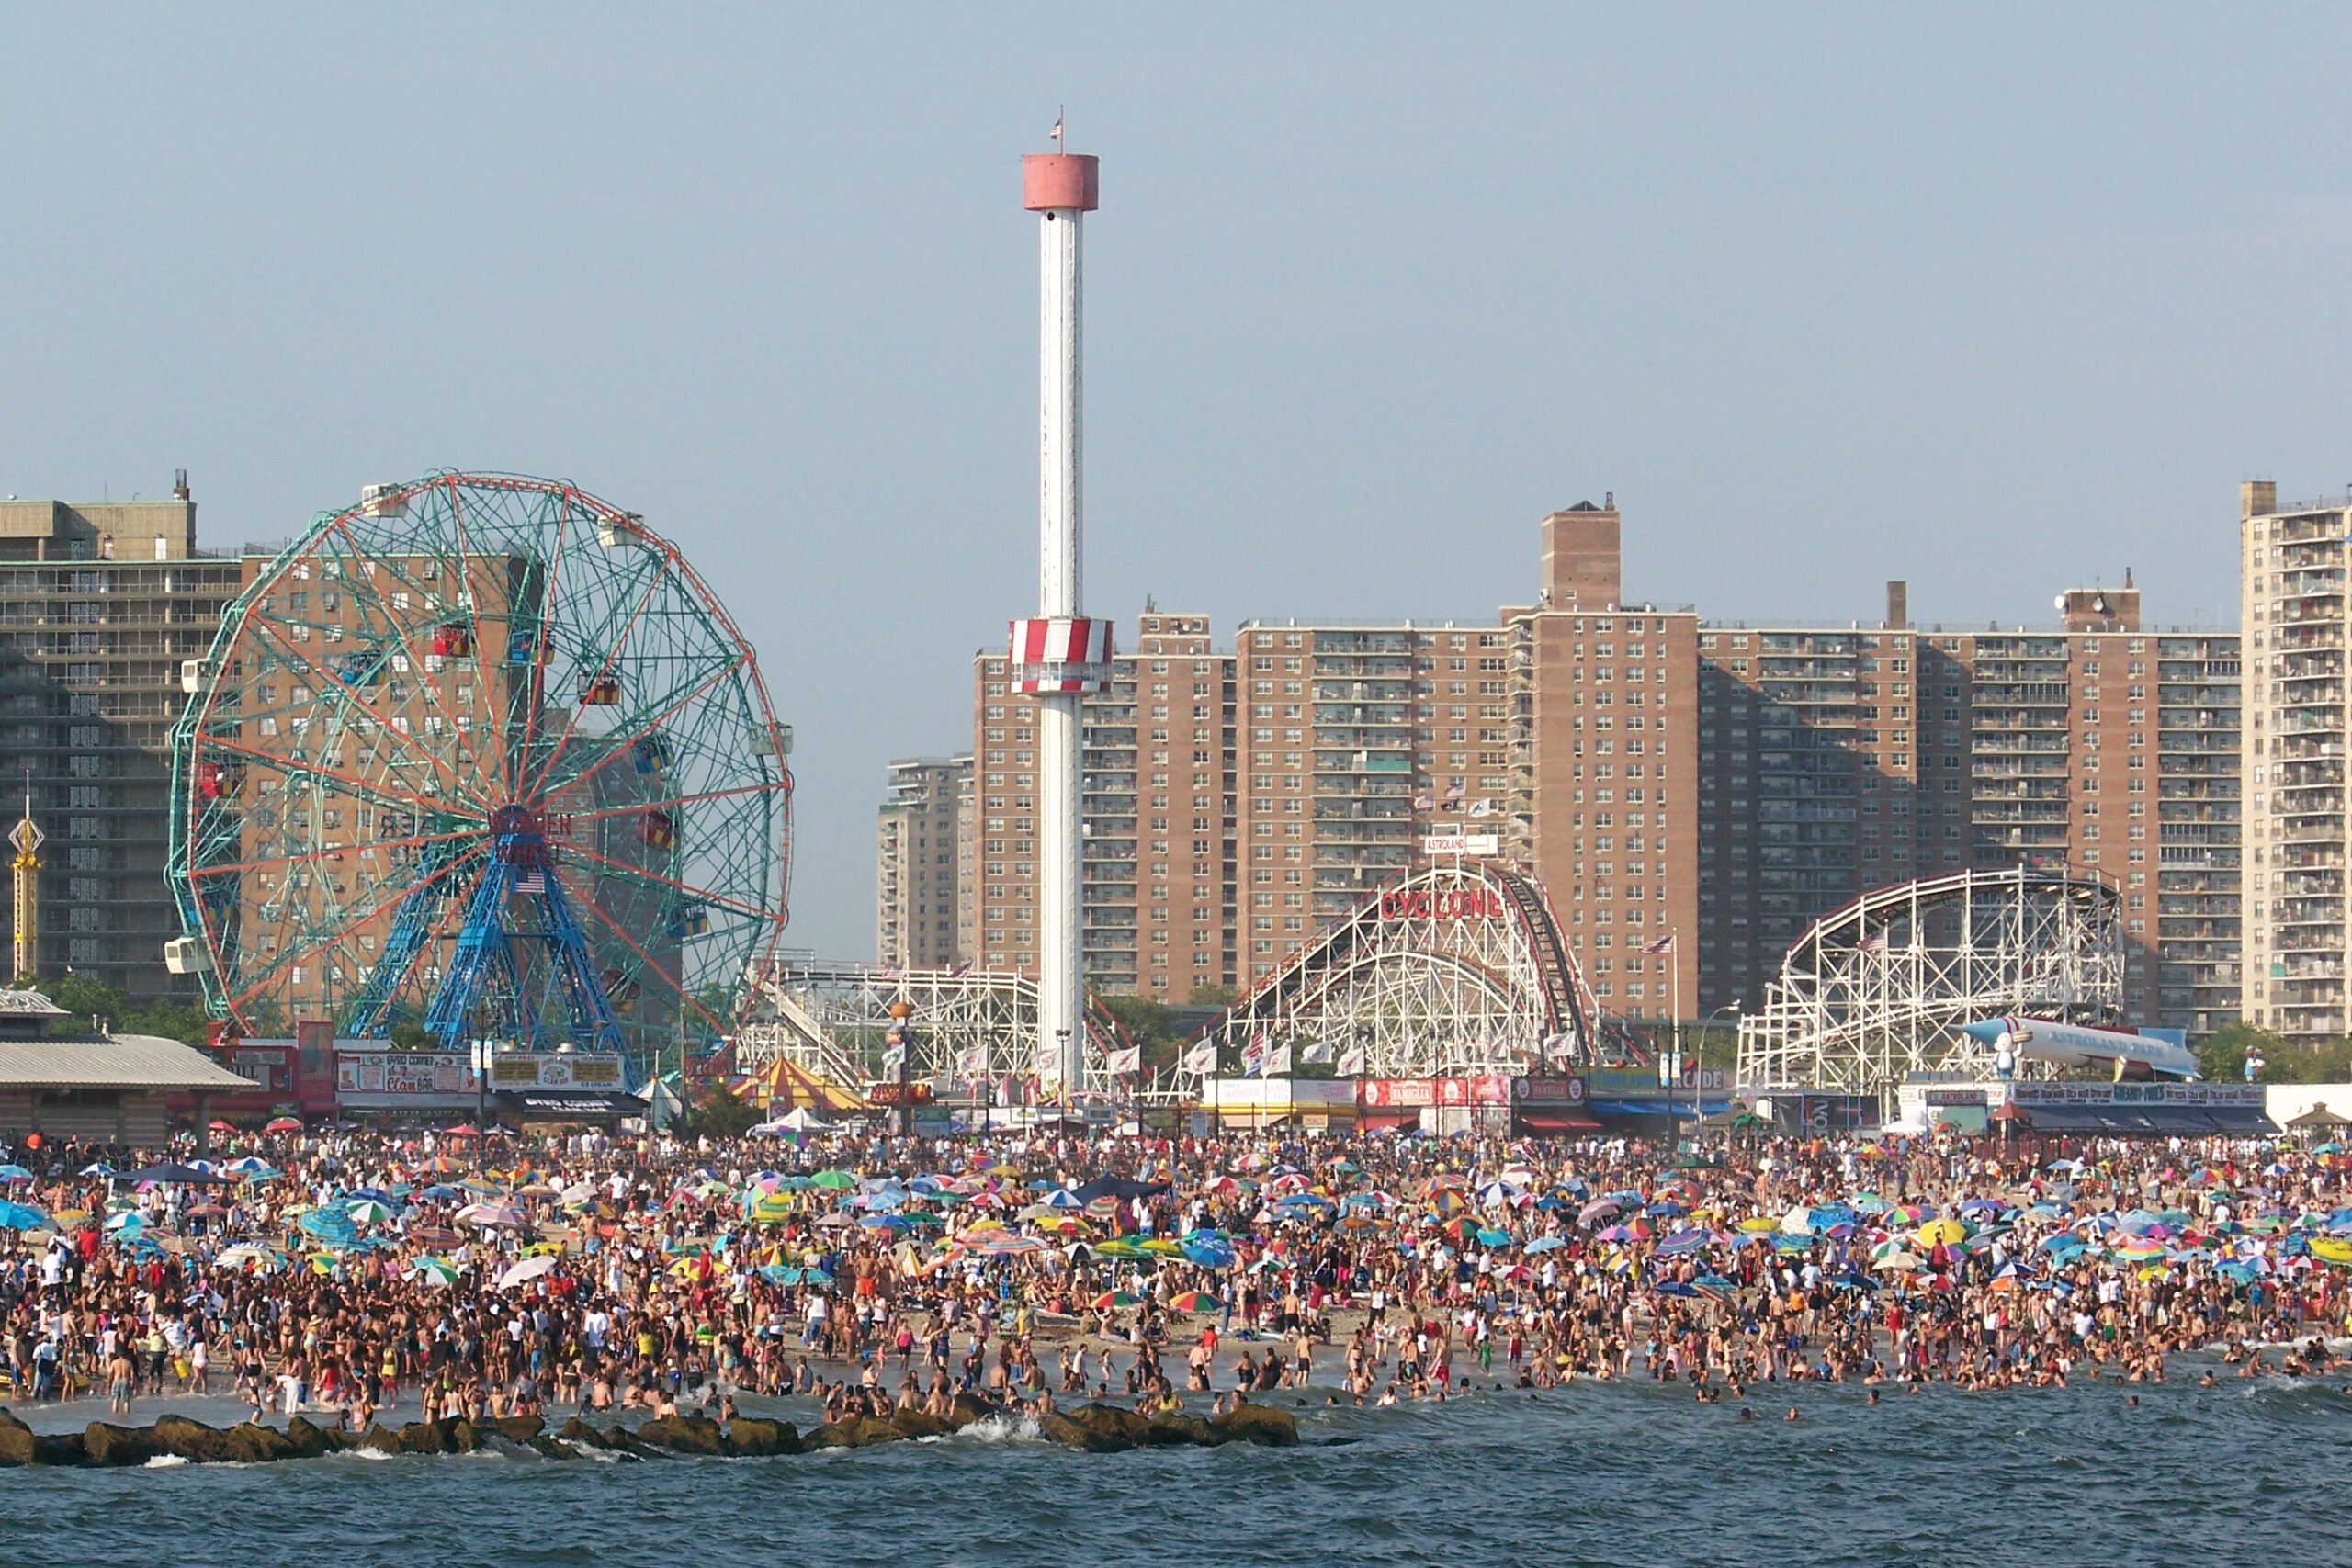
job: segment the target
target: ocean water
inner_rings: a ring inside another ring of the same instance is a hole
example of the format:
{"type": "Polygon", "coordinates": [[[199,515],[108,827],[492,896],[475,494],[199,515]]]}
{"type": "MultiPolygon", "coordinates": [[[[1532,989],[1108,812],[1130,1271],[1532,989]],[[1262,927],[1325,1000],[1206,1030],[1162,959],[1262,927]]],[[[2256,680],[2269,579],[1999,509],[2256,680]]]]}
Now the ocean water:
{"type": "MultiPolygon", "coordinates": [[[[1303,1407],[1299,1449],[1149,1450],[1100,1456],[1045,1445],[1001,1423],[939,1440],[778,1459],[571,1462],[495,1457],[334,1458],[266,1466],[0,1472],[0,1568],[117,1563],[269,1565],[758,1565],[1132,1563],[1174,1568],[1302,1563],[1341,1568],[1391,1564],[2352,1564],[2352,1512],[2340,1505],[2352,1399],[2332,1382],[2175,1382],[2122,1390],[1883,1393],[1875,1409],[1855,1387],[1758,1392],[1752,1421],[1649,1384],[1622,1383],[1378,1409],[1303,1407]]],[[[41,1412],[41,1427],[79,1426],[92,1411],[41,1412]]]]}

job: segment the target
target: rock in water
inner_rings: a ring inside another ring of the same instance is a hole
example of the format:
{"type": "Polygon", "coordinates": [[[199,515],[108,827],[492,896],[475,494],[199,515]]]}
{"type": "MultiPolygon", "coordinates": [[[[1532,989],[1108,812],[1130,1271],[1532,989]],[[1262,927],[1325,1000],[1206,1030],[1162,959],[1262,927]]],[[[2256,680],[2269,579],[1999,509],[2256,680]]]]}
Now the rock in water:
{"type": "Polygon", "coordinates": [[[35,1462],[35,1436],[28,1426],[6,1410],[0,1408],[0,1466],[23,1466],[35,1462]]]}
{"type": "Polygon", "coordinates": [[[298,1415],[289,1419],[286,1433],[287,1439],[296,1457],[313,1458],[339,1451],[349,1445],[343,1434],[322,1427],[298,1415]]]}
{"type": "Polygon", "coordinates": [[[1242,1403],[1221,1416],[1211,1417],[1206,1427],[1221,1441],[1244,1441],[1264,1446],[1296,1446],[1299,1441],[1295,1419],[1290,1412],[1269,1406],[1242,1403]]]}
{"type": "Polygon", "coordinates": [[[198,1463],[223,1462],[231,1458],[228,1435],[224,1431],[179,1415],[160,1415],[150,1429],[164,1452],[198,1463]]]}
{"type": "Polygon", "coordinates": [[[1142,1445],[1151,1439],[1151,1421],[1133,1410],[1098,1403],[1086,1405],[1069,1413],[1072,1421],[1102,1439],[1108,1439],[1123,1449],[1142,1445]]]}
{"type": "Polygon", "coordinates": [[[1212,1446],[1221,1440],[1214,1435],[1204,1418],[1182,1414],[1165,1414],[1150,1418],[1141,1441],[1147,1446],[1175,1446],[1187,1445],[1212,1446]]]}
{"type": "Polygon", "coordinates": [[[678,1452],[719,1456],[726,1451],[722,1434],[715,1422],[699,1416],[658,1418],[642,1423],[636,1433],[641,1440],[678,1452]]]}
{"type": "Polygon", "coordinates": [[[272,1427],[247,1422],[228,1429],[223,1434],[227,1459],[235,1461],[254,1463],[270,1462],[300,1456],[288,1436],[272,1427]]]}
{"type": "Polygon", "coordinates": [[[790,1423],[759,1418],[739,1417],[729,1424],[725,1437],[727,1453],[739,1457],[763,1457],[798,1453],[801,1446],[796,1430],[790,1423]]]}
{"type": "Polygon", "coordinates": [[[83,1435],[83,1449],[90,1463],[107,1466],[141,1465],[167,1452],[150,1428],[132,1428],[95,1421],[88,1424],[83,1435]]]}

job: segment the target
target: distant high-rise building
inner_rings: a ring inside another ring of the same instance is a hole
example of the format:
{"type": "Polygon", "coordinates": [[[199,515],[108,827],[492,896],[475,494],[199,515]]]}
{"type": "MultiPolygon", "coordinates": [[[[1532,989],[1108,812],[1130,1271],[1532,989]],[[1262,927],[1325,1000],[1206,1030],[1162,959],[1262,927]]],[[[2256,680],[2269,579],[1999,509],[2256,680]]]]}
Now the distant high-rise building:
{"type": "Polygon", "coordinates": [[[886,796],[877,815],[876,863],[876,962],[890,967],[951,967],[967,961],[959,938],[959,889],[965,874],[961,826],[970,810],[974,759],[969,756],[897,760],[889,763],[886,796]]]}
{"type": "MultiPolygon", "coordinates": [[[[1960,631],[1912,623],[1907,585],[1894,581],[1876,624],[1762,626],[1703,620],[1693,608],[1627,601],[1621,579],[1622,515],[1608,496],[1544,518],[1537,596],[1485,625],[1244,623],[1229,657],[1214,651],[1204,618],[1145,615],[1139,647],[1086,706],[1087,970],[1096,987],[1181,999],[1201,983],[1249,987],[1373,891],[1420,865],[1430,832],[1495,833],[1503,853],[1534,866],[1602,1007],[1634,1017],[1697,1019],[1756,994],[1807,925],[1866,890],[1973,866],[2026,863],[2098,872],[2118,886],[2130,945],[2125,1001],[2134,1021],[2210,1031],[2235,1016],[2239,978],[2238,634],[2143,627],[2137,586],[2067,590],[2051,627],[1960,631]]],[[[960,916],[974,962],[1023,970],[1035,964],[1035,728],[1027,702],[1005,694],[1002,659],[976,661],[975,780],[960,916]]]]}
{"type": "Polygon", "coordinates": [[[2346,908],[2346,651],[2352,626],[2346,605],[2346,538],[2352,536],[2352,498],[2280,503],[2274,481],[2254,481],[2241,490],[2241,623],[2245,644],[2245,731],[2240,783],[2246,805],[2244,1006],[2248,1020],[2302,1043],[2319,1043],[2347,1032],[2346,965],[2352,952],[2346,908]]]}
{"type": "Polygon", "coordinates": [[[1422,836],[1435,824],[1501,827],[1507,808],[1508,648],[1501,626],[1407,623],[1368,626],[1251,623],[1239,630],[1236,651],[1237,867],[1240,874],[1243,955],[1238,982],[1246,987],[1267,975],[1322,927],[1358,907],[1370,893],[1408,874],[1420,854],[1422,836]]]}
{"type": "Polygon", "coordinates": [[[1686,1015],[1700,998],[1699,908],[1698,620],[1693,610],[1623,602],[1619,517],[1611,496],[1600,507],[1589,502],[1546,516],[1543,525],[1544,577],[1536,607],[1506,611],[1509,803],[1503,818],[1505,848],[1534,867],[1601,1007],[1631,1016],[1665,1017],[1679,999],[1686,1015]]]}
{"type": "Polygon", "coordinates": [[[209,650],[222,610],[246,581],[247,562],[201,554],[195,546],[196,508],[182,475],[168,499],[103,503],[0,500],[0,786],[13,804],[28,779],[34,816],[51,841],[41,852],[40,970],[52,976],[70,968],[141,998],[193,992],[193,981],[166,975],[162,946],[180,930],[164,885],[172,728],[185,704],[180,666],[209,650]]]}
{"type": "MultiPolygon", "coordinates": [[[[1088,694],[1082,707],[1085,969],[1089,985],[1099,991],[1137,993],[1172,1002],[1234,983],[1233,656],[1214,649],[1207,617],[1145,610],[1133,652],[1117,652],[1108,689],[1088,694]]],[[[1004,657],[986,652],[975,659],[975,818],[978,853],[970,908],[977,963],[1034,973],[1038,961],[1036,702],[1010,693],[1004,657]]]]}
{"type": "Polygon", "coordinates": [[[2124,1002],[2132,1021],[2209,1031],[2234,1016],[2237,792],[2226,774],[2237,745],[2237,634],[2208,630],[2145,631],[2128,573],[2124,588],[2068,590],[2055,628],[1959,632],[1905,625],[1905,585],[1890,584],[1888,617],[1874,628],[1759,627],[1706,622],[1701,628],[1701,956],[1706,1007],[1750,997],[1792,942],[1819,916],[1869,889],[1970,867],[2020,863],[2098,872],[2120,890],[2128,944],[2124,1002]]]}

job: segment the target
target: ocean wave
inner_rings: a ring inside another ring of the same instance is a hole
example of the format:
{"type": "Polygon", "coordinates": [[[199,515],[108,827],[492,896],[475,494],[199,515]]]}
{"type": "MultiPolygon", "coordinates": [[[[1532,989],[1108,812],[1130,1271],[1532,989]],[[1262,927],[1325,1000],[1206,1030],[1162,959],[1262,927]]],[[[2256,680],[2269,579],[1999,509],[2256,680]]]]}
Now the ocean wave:
{"type": "Polygon", "coordinates": [[[151,1469],[165,1469],[185,1466],[191,1462],[184,1456],[170,1454],[160,1454],[148,1459],[141,1467],[151,1469]]]}
{"type": "Polygon", "coordinates": [[[967,1425],[956,1437],[985,1444],[1001,1444],[1018,1441],[1032,1442],[1042,1441],[1039,1426],[1034,1417],[1025,1416],[1016,1418],[1001,1415],[992,1415],[967,1425]]]}

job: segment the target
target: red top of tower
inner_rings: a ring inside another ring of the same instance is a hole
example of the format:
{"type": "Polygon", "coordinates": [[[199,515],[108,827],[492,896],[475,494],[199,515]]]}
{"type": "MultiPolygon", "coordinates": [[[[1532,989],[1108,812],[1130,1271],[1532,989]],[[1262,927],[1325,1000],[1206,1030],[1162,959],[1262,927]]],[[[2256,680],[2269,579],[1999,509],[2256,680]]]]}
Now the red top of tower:
{"type": "Polygon", "coordinates": [[[1058,209],[1096,210],[1099,205],[1099,158],[1093,155],[1057,152],[1028,155],[1023,158],[1024,207],[1031,211],[1058,209]]]}

